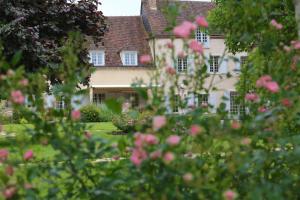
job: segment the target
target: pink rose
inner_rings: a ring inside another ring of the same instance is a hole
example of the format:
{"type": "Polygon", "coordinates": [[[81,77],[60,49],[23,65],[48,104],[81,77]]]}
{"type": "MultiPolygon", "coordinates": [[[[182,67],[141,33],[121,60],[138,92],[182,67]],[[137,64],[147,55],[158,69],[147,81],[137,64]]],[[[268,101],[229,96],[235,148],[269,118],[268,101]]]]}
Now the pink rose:
{"type": "Polygon", "coordinates": [[[171,152],[166,152],[163,157],[163,159],[165,162],[165,163],[169,164],[171,162],[175,159],[175,155],[171,152]]]}
{"type": "Polygon", "coordinates": [[[13,198],[13,197],[17,191],[16,187],[12,186],[8,186],[10,187],[6,187],[3,192],[3,197],[4,195],[5,199],[9,199],[13,198]]]}
{"type": "Polygon", "coordinates": [[[193,175],[191,173],[187,173],[183,175],[183,179],[185,182],[189,182],[193,180],[193,175]]]}
{"type": "Polygon", "coordinates": [[[278,82],[272,81],[271,82],[267,82],[265,86],[265,88],[271,92],[272,93],[277,93],[279,91],[279,87],[277,83],[278,82]]]}
{"type": "Polygon", "coordinates": [[[261,88],[261,87],[265,87],[266,83],[272,81],[272,77],[268,75],[263,75],[263,76],[259,78],[256,82],[256,87],[261,88]]]}
{"type": "Polygon", "coordinates": [[[283,28],[283,25],[279,23],[274,19],[272,19],[270,23],[272,26],[279,30],[283,28]]]}
{"type": "Polygon", "coordinates": [[[152,145],[158,144],[158,139],[155,135],[149,134],[147,134],[144,136],[144,140],[147,144],[152,145]]]}
{"type": "Polygon", "coordinates": [[[13,166],[9,165],[8,165],[5,170],[6,175],[11,176],[14,174],[14,170],[13,166]]]}
{"type": "Polygon", "coordinates": [[[263,106],[262,106],[258,108],[258,111],[262,113],[267,112],[267,108],[263,106]]]}
{"type": "Polygon", "coordinates": [[[166,73],[170,75],[175,75],[176,74],[176,70],[172,67],[168,66],[167,68],[166,66],[166,73]]]}
{"type": "Polygon", "coordinates": [[[190,50],[191,49],[196,53],[204,54],[203,53],[203,48],[201,44],[195,40],[192,40],[189,45],[190,50]]]}
{"type": "Polygon", "coordinates": [[[292,106],[292,102],[287,98],[285,98],[281,100],[281,104],[286,107],[291,107],[292,106]]]}
{"type": "Polygon", "coordinates": [[[201,133],[202,131],[202,127],[201,127],[198,125],[195,124],[190,127],[190,131],[189,132],[191,136],[195,136],[201,133]]]}
{"type": "Polygon", "coordinates": [[[246,145],[250,145],[252,141],[250,138],[247,137],[242,139],[241,144],[246,145]]]}
{"type": "Polygon", "coordinates": [[[234,191],[230,190],[226,190],[228,191],[225,191],[223,195],[226,200],[234,200],[237,196],[237,195],[234,191]]]}
{"type": "Polygon", "coordinates": [[[86,139],[91,139],[92,137],[92,133],[88,131],[86,131],[85,130],[84,135],[86,139]]]}
{"type": "Polygon", "coordinates": [[[76,121],[80,119],[81,115],[80,111],[78,110],[73,110],[71,114],[71,116],[72,120],[76,121]]]}
{"type": "Polygon", "coordinates": [[[174,44],[172,42],[168,42],[166,45],[167,48],[172,49],[174,48],[174,44]]]}
{"type": "Polygon", "coordinates": [[[300,41],[294,41],[292,44],[295,50],[296,48],[296,50],[300,49],[300,41]]]}
{"type": "Polygon", "coordinates": [[[136,147],[142,147],[144,142],[144,135],[140,133],[137,133],[134,135],[135,141],[134,143],[136,147]]]}
{"type": "Polygon", "coordinates": [[[150,158],[154,160],[155,160],[161,157],[161,153],[162,154],[160,150],[156,150],[158,151],[155,151],[151,153],[150,154],[150,158]]]}
{"type": "Polygon", "coordinates": [[[9,153],[9,151],[5,149],[0,149],[0,163],[2,163],[7,160],[9,153]]]}
{"type": "Polygon", "coordinates": [[[166,125],[167,121],[165,116],[155,116],[153,119],[153,129],[156,131],[160,129],[166,125]]]}
{"type": "Polygon", "coordinates": [[[196,19],[196,23],[201,27],[207,28],[208,27],[208,23],[206,19],[204,18],[206,17],[201,16],[197,16],[196,19]]]}
{"type": "Polygon", "coordinates": [[[235,120],[233,122],[232,120],[231,127],[231,128],[236,130],[241,128],[241,126],[240,122],[239,122],[235,120]]]}
{"type": "Polygon", "coordinates": [[[140,56],[140,63],[143,64],[147,64],[151,63],[151,56],[149,55],[144,55],[140,56]]]}
{"type": "Polygon", "coordinates": [[[259,98],[257,94],[255,93],[247,93],[245,97],[246,100],[253,102],[257,102],[259,98]]]}
{"type": "Polygon", "coordinates": [[[24,87],[28,86],[28,79],[23,79],[19,81],[19,84],[24,87]]]}
{"type": "Polygon", "coordinates": [[[184,38],[188,38],[190,35],[192,31],[196,30],[196,25],[188,21],[184,21],[183,23],[178,26],[176,26],[173,30],[174,35],[178,37],[184,38]]]}
{"type": "Polygon", "coordinates": [[[133,164],[138,167],[139,166],[140,166],[142,162],[146,159],[147,159],[147,154],[143,149],[139,148],[135,148],[133,151],[131,156],[130,159],[133,164]]]}
{"type": "Polygon", "coordinates": [[[25,98],[20,90],[15,90],[17,91],[12,91],[11,94],[11,99],[13,103],[18,104],[23,104],[25,102],[25,98]]]}
{"type": "Polygon", "coordinates": [[[23,156],[24,160],[27,161],[33,158],[34,156],[34,155],[32,150],[29,150],[26,152],[25,153],[23,156]]]}
{"type": "Polygon", "coordinates": [[[167,138],[166,143],[172,146],[178,145],[180,143],[181,137],[177,135],[172,135],[167,138]]]}

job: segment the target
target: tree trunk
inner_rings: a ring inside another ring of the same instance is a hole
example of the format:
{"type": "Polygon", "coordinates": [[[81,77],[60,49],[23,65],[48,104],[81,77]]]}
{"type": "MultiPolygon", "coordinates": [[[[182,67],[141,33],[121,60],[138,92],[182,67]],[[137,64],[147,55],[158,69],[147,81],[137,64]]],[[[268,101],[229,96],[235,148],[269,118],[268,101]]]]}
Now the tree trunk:
{"type": "Polygon", "coordinates": [[[300,0],[294,0],[295,10],[295,14],[297,26],[298,32],[298,39],[300,39],[300,0]]]}

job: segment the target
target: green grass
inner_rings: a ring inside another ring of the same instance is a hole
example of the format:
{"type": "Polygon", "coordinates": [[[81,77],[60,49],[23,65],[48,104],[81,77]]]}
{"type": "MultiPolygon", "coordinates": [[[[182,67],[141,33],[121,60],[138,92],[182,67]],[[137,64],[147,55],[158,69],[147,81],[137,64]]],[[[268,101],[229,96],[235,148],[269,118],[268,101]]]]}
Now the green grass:
{"type": "MultiPolygon", "coordinates": [[[[29,145],[29,138],[26,134],[26,129],[34,127],[32,125],[14,124],[7,124],[9,125],[4,125],[4,129],[6,133],[12,136],[6,137],[0,137],[0,148],[6,148],[11,152],[11,156],[20,156],[25,152],[21,152],[21,149],[30,149],[34,151],[36,159],[39,160],[45,159],[47,160],[53,158],[56,152],[50,145],[46,146],[39,144],[35,144],[29,145]],[[10,134],[15,134],[13,135],[10,134]]],[[[112,143],[116,143],[120,140],[126,139],[128,137],[125,135],[112,135],[111,133],[119,130],[111,123],[107,122],[108,123],[87,123],[88,130],[96,137],[99,137],[107,140],[112,143]]]]}

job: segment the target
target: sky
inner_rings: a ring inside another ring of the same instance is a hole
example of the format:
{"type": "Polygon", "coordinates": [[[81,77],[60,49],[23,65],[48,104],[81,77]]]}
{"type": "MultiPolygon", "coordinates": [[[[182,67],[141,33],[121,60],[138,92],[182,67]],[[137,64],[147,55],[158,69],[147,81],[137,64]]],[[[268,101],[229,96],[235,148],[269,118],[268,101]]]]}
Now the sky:
{"type": "MultiPolygon", "coordinates": [[[[141,0],[98,0],[103,4],[100,6],[100,10],[103,11],[104,15],[107,16],[122,16],[135,15],[139,15],[140,9],[141,0]]],[[[210,1],[208,0],[192,0],[195,1],[210,1]]]]}

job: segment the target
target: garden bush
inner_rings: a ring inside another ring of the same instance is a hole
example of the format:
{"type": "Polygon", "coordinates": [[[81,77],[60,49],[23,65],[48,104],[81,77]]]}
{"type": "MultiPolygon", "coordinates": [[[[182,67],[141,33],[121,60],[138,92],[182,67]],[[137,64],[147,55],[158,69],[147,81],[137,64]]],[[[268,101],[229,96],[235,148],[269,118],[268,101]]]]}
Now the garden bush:
{"type": "Polygon", "coordinates": [[[114,113],[110,110],[109,110],[105,104],[103,104],[99,106],[100,114],[101,123],[102,122],[110,122],[112,121],[114,117],[114,113]]]}
{"type": "Polygon", "coordinates": [[[84,107],[80,108],[81,116],[81,121],[84,122],[101,122],[102,120],[100,116],[100,110],[96,105],[90,104],[91,105],[82,106],[84,107]]]}

